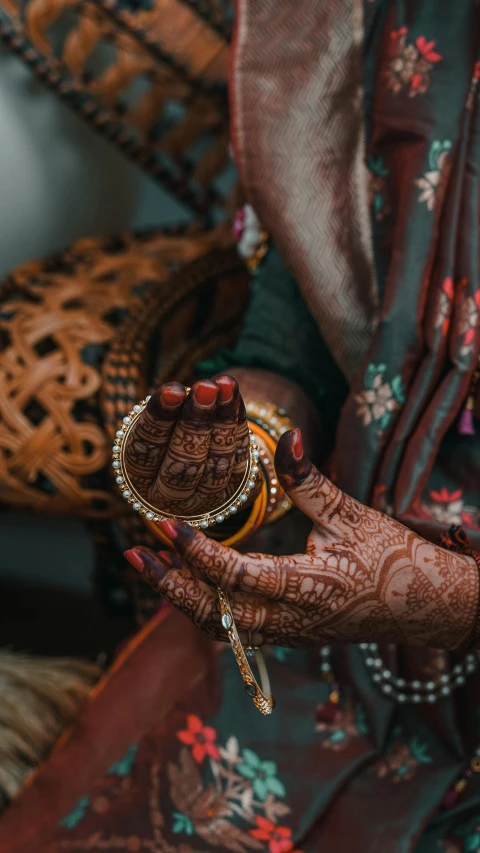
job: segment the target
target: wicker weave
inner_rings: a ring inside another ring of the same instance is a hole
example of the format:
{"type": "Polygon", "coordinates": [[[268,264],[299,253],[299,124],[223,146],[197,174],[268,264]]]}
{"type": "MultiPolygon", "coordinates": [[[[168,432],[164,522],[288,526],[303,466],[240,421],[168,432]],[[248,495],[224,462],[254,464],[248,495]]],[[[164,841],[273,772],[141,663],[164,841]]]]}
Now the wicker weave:
{"type": "MultiPolygon", "coordinates": [[[[67,253],[44,263],[36,262],[19,267],[3,285],[0,320],[0,495],[5,503],[32,510],[86,517],[111,516],[115,509],[111,490],[104,477],[109,442],[107,433],[155,379],[152,361],[168,351],[169,355],[160,359],[159,375],[185,375],[198,350],[213,341],[224,333],[217,329],[221,308],[226,311],[225,335],[230,334],[232,313],[236,319],[245,296],[245,286],[231,293],[231,287],[220,288],[211,309],[211,327],[205,322],[204,307],[212,301],[209,286],[200,283],[218,275],[212,259],[201,260],[199,270],[188,268],[176,279],[172,272],[216,245],[225,244],[226,238],[221,231],[205,237],[171,236],[156,232],[141,236],[127,236],[119,240],[85,240],[77,242],[67,253]],[[99,394],[102,387],[102,412],[99,405],[99,394]]],[[[226,271],[240,268],[233,251],[229,251],[226,271]]]]}
{"type": "Polygon", "coordinates": [[[228,57],[228,9],[215,0],[204,0],[200,3],[177,0],[147,0],[129,5],[121,0],[0,0],[0,37],[58,97],[108,140],[176,196],[197,219],[210,226],[231,209],[230,182],[225,180],[226,190],[220,191],[218,180],[228,164],[228,116],[226,92],[228,57]]]}

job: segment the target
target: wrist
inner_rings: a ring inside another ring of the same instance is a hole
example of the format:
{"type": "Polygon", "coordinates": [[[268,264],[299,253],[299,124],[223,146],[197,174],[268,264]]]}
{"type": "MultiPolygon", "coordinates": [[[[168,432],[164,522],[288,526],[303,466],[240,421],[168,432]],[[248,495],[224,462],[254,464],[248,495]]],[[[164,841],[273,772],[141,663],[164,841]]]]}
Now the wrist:
{"type": "Polygon", "coordinates": [[[322,446],[322,423],[318,410],[303,389],[293,382],[267,370],[239,367],[228,370],[237,379],[244,400],[251,401],[260,405],[264,403],[272,403],[278,408],[285,411],[292,424],[301,430],[307,454],[317,462],[322,446]]]}

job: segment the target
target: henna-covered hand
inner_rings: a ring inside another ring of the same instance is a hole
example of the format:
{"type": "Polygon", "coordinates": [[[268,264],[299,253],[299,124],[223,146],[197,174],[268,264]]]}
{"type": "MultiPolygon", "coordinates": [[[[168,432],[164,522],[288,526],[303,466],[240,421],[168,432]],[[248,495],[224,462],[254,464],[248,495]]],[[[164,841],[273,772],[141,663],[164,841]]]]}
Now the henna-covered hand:
{"type": "Polygon", "coordinates": [[[236,381],[232,376],[222,375],[212,380],[202,380],[194,384],[188,395],[184,386],[174,382],[164,384],[153,394],[130,435],[125,450],[125,465],[131,482],[142,497],[156,507],[176,515],[186,515],[206,512],[222,504],[238,487],[244,474],[248,456],[249,433],[244,404],[236,381]]]}
{"type": "Polygon", "coordinates": [[[236,623],[241,635],[251,631],[253,642],[298,647],[325,641],[393,641],[397,643],[454,649],[464,645],[473,629],[479,590],[478,572],[474,560],[433,545],[394,520],[357,502],[334,486],[304,456],[301,436],[298,430],[284,434],[278,446],[276,460],[277,474],[294,503],[314,522],[305,553],[286,557],[238,553],[177,522],[165,522],[164,529],[177,552],[173,560],[166,551],[157,555],[139,546],[126,555],[157,591],[186,614],[196,625],[218,639],[227,639],[221,625],[216,591],[211,584],[218,585],[229,594],[236,623]]]}

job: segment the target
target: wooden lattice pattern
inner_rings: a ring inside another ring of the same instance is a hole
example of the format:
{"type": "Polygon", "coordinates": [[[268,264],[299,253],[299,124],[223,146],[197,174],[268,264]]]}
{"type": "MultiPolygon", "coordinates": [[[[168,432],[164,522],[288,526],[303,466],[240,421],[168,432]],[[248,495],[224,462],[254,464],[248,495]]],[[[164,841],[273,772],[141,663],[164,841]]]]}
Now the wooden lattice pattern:
{"type": "Polygon", "coordinates": [[[229,164],[228,116],[226,86],[228,62],[230,7],[217,0],[141,0],[130,4],[117,0],[0,0],[0,36],[5,44],[26,62],[34,74],[96,130],[163,185],[193,216],[210,226],[231,211],[234,179],[229,164]]]}

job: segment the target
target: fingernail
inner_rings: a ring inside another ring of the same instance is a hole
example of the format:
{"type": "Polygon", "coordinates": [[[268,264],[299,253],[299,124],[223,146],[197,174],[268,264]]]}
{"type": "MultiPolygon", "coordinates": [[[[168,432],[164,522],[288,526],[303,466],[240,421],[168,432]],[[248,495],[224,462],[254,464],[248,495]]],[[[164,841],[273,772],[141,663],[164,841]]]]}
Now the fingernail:
{"type": "Polygon", "coordinates": [[[147,404],[147,411],[154,417],[164,420],[173,419],[176,414],[176,410],[185,399],[185,387],[179,383],[173,382],[165,385],[155,391],[147,404]]]}
{"type": "Polygon", "coordinates": [[[163,386],[160,396],[162,403],[167,406],[171,407],[179,405],[183,400],[185,396],[185,391],[183,386],[178,383],[169,383],[163,386]]]}
{"type": "Polygon", "coordinates": [[[142,572],[144,568],[144,561],[136,551],[131,549],[124,552],[124,557],[128,560],[131,565],[139,571],[142,572]]]}
{"type": "Polygon", "coordinates": [[[168,520],[159,521],[158,526],[167,538],[173,541],[177,538],[177,532],[176,528],[172,522],[168,520]]]}
{"type": "Polygon", "coordinates": [[[228,375],[223,375],[215,377],[214,381],[219,389],[218,402],[221,403],[227,403],[231,401],[234,395],[236,384],[236,380],[232,377],[228,375]]]}
{"type": "Polygon", "coordinates": [[[198,405],[205,406],[211,406],[216,401],[218,393],[217,385],[207,380],[196,383],[193,392],[193,398],[198,405]]]}
{"type": "Polygon", "coordinates": [[[299,429],[294,430],[294,434],[292,446],[292,453],[294,457],[297,461],[301,460],[304,454],[302,435],[299,429]]]}

